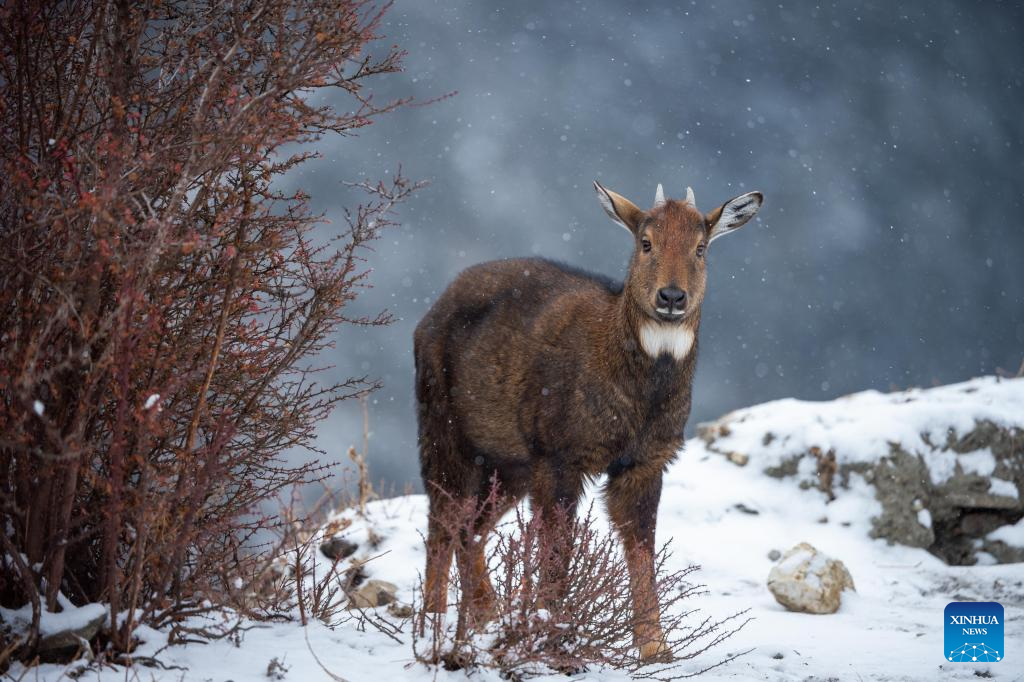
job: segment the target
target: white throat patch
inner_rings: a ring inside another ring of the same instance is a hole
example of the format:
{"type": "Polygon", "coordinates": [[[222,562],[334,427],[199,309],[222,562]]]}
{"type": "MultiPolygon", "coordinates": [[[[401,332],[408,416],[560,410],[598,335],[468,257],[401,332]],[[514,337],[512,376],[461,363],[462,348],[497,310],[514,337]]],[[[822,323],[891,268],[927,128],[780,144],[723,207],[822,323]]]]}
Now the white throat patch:
{"type": "Polygon", "coordinates": [[[694,342],[694,333],[688,326],[663,324],[653,321],[645,321],[640,328],[640,342],[643,349],[650,357],[656,358],[663,353],[669,353],[678,361],[685,359],[690,352],[694,342]]]}

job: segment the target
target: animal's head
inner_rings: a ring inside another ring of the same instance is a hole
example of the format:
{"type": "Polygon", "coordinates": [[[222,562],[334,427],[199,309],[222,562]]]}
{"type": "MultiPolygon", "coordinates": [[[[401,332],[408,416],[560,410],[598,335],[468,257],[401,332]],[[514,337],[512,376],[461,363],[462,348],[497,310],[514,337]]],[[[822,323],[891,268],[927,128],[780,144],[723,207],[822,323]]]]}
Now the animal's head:
{"type": "Polygon", "coordinates": [[[697,210],[692,189],[687,188],[686,200],[665,199],[662,186],[658,185],[653,207],[645,212],[627,199],[595,182],[595,188],[602,206],[613,220],[630,231],[634,238],[634,251],[625,285],[625,294],[651,319],[665,325],[675,325],[691,318],[701,307],[706,289],[706,260],[708,247],[714,240],[739,228],[751,219],[762,205],[763,195],[759,192],[749,192],[733,198],[709,213],[703,214],[697,210]]]}

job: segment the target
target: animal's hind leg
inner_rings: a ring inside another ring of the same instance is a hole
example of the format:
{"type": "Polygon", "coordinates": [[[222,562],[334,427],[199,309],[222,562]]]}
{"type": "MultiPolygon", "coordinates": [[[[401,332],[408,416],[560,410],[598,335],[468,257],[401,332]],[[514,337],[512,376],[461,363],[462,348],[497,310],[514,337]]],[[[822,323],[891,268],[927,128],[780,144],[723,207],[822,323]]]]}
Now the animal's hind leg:
{"type": "Polygon", "coordinates": [[[453,539],[444,524],[436,505],[432,502],[430,517],[428,521],[428,532],[426,544],[426,574],[424,584],[424,611],[434,613],[443,613],[447,611],[448,597],[448,583],[453,550],[453,539]]]}
{"type": "Polygon", "coordinates": [[[462,490],[464,470],[455,445],[457,434],[453,432],[449,400],[443,379],[445,373],[440,369],[442,350],[436,339],[421,340],[418,330],[415,345],[417,414],[421,473],[429,502],[424,589],[424,612],[443,613],[447,611],[449,578],[452,556],[457,538],[452,533],[452,503],[462,490]]]}
{"type": "Polygon", "coordinates": [[[502,516],[515,504],[516,500],[509,496],[500,496],[496,494],[477,500],[477,513],[471,525],[463,529],[461,540],[456,551],[456,559],[459,573],[464,605],[469,605],[473,617],[485,622],[491,620],[495,616],[496,596],[489,576],[486,558],[486,546],[488,536],[502,516]]]}

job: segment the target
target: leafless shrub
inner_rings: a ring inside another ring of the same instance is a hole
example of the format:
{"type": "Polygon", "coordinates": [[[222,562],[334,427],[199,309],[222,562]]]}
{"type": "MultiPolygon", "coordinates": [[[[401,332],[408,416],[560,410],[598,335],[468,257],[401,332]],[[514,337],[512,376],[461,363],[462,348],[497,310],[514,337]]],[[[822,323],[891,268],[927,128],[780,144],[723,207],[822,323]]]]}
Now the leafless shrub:
{"type": "Polygon", "coordinates": [[[369,476],[367,461],[369,446],[369,414],[368,397],[367,393],[361,393],[359,397],[363,421],[363,429],[362,450],[358,452],[354,446],[350,446],[348,452],[349,459],[356,466],[358,475],[358,495],[357,499],[359,514],[365,516],[366,503],[376,497],[369,476]]]}
{"type": "MultiPolygon", "coordinates": [[[[659,604],[670,663],[639,660],[634,640],[636,626],[647,621],[644,613],[635,613],[621,542],[597,524],[590,509],[582,518],[541,519],[538,515],[528,518],[519,507],[510,521],[500,524],[486,554],[493,585],[493,602],[489,596],[479,603],[480,585],[465,582],[479,580],[471,573],[454,576],[455,596],[447,614],[419,612],[412,645],[418,661],[450,669],[497,668],[507,678],[518,680],[555,671],[570,673],[605,666],[630,672],[634,678],[668,680],[693,676],[725,663],[744,653],[732,653],[713,663],[695,667],[687,663],[722,643],[746,624],[745,610],[717,621],[687,606],[704,591],[704,586],[690,581],[698,566],[675,570],[669,568],[670,553],[666,544],[656,555],[659,604]],[[543,523],[556,523],[558,532],[541,532],[543,523]],[[544,576],[559,575],[554,581],[544,576]]],[[[443,521],[451,537],[460,538],[460,531],[475,527],[476,518],[498,500],[496,486],[486,502],[462,501],[448,506],[443,521]]]]}
{"type": "Polygon", "coordinates": [[[833,487],[833,482],[838,469],[835,450],[830,448],[827,452],[823,452],[818,446],[811,446],[810,451],[816,461],[816,471],[819,482],[819,489],[826,494],[830,502],[836,499],[833,487]]]}
{"type": "MultiPolygon", "coordinates": [[[[235,587],[228,602],[234,609],[258,621],[278,621],[297,620],[304,625],[314,618],[333,628],[353,620],[358,630],[369,625],[396,640],[402,629],[396,623],[370,609],[355,608],[348,595],[367,578],[363,567],[378,556],[328,556],[325,546],[337,539],[343,539],[353,519],[338,512],[353,508],[366,523],[365,510],[359,511],[359,502],[377,496],[365,466],[356,466],[354,483],[349,481],[351,469],[345,468],[339,477],[342,483],[338,489],[324,488],[324,494],[311,507],[304,507],[301,496],[294,490],[287,504],[280,504],[279,518],[283,521],[274,528],[275,538],[262,553],[263,561],[244,564],[250,573],[225,578],[224,582],[235,587]]],[[[365,526],[369,549],[377,545],[372,527],[365,526]]],[[[368,421],[364,420],[364,444],[368,436],[368,421]]],[[[400,612],[390,614],[403,619],[400,612]]]]}
{"type": "Polygon", "coordinates": [[[281,659],[275,656],[271,660],[268,665],[266,673],[267,677],[273,680],[284,680],[290,668],[284,664],[284,657],[281,659]]]}
{"type": "Polygon", "coordinates": [[[303,626],[314,618],[332,627],[350,618],[346,609],[347,593],[363,580],[361,563],[326,557],[320,549],[324,539],[345,530],[336,524],[332,526],[328,519],[332,510],[343,509],[349,505],[335,506],[338,495],[332,492],[325,493],[309,510],[304,508],[297,491],[280,508],[279,514],[282,521],[273,528],[274,537],[260,552],[261,561],[238,565],[235,572],[223,580],[229,587],[225,602],[240,613],[258,621],[285,621],[298,620],[303,626]]]}
{"type": "MultiPolygon", "coordinates": [[[[288,449],[313,447],[314,426],[341,400],[364,394],[376,384],[360,376],[327,385],[319,383],[316,357],[339,324],[386,325],[389,316],[354,317],[345,308],[366,286],[368,245],[392,222],[391,209],[416,187],[402,178],[359,186],[370,194],[325,243],[312,234],[322,218],[310,212],[307,195],[281,193],[274,180],[316,154],[309,146],[326,135],[349,134],[404,102],[376,102],[365,88],[368,78],[400,69],[401,51],[375,44],[384,6],[371,0],[271,0],[254,4],[169,1],[155,3],[17,0],[0,6],[0,502],[0,604],[16,609],[30,603],[35,618],[17,655],[32,658],[41,612],[59,610],[59,592],[76,604],[100,601],[125,618],[98,643],[113,656],[131,652],[135,625],[173,623],[223,595],[254,536],[274,521],[253,511],[282,490],[326,475],[317,464],[293,466],[281,458],[288,449]],[[344,112],[312,99],[326,88],[347,94],[344,112]]],[[[330,612],[330,591],[311,594],[315,618],[330,612]]]]}

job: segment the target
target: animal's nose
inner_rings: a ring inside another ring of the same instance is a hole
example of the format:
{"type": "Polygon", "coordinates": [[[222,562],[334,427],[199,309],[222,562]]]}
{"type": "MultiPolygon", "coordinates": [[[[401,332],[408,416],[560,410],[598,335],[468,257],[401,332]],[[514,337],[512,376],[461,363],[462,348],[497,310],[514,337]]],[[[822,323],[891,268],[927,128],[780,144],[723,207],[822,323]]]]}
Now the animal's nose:
{"type": "Polygon", "coordinates": [[[670,286],[659,289],[657,293],[657,307],[660,308],[664,307],[670,310],[681,310],[685,308],[686,300],[686,292],[675,286],[670,286]]]}

